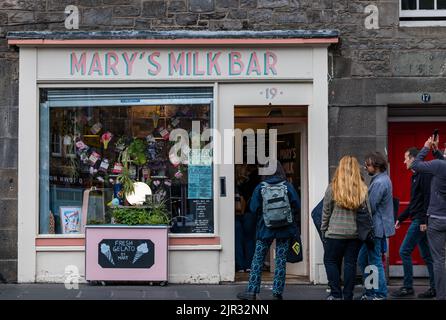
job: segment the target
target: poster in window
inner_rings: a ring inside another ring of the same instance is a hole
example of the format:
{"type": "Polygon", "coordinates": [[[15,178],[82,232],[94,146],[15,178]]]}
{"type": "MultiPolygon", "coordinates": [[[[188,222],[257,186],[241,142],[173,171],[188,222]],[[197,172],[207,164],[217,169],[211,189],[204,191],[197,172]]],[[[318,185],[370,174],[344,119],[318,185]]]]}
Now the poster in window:
{"type": "Polygon", "coordinates": [[[62,230],[63,235],[64,234],[73,234],[80,233],[81,231],[81,207],[66,207],[62,206],[61,208],[60,206],[60,218],[62,230]]]}

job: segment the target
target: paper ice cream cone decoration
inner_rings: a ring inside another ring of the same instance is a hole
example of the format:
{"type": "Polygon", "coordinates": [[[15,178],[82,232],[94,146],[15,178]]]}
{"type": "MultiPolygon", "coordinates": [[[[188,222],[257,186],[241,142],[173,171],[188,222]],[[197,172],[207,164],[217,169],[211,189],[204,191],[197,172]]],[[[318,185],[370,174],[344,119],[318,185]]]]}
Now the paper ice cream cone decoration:
{"type": "Polygon", "coordinates": [[[110,249],[110,246],[104,243],[102,244],[101,245],[101,253],[106,256],[109,261],[114,265],[115,265],[110,249]]]}
{"type": "Polygon", "coordinates": [[[107,133],[102,134],[100,142],[103,143],[105,151],[107,148],[109,143],[113,136],[113,134],[109,132],[105,132],[107,133]]]}
{"type": "Polygon", "coordinates": [[[159,113],[155,112],[153,112],[151,117],[153,122],[154,128],[157,128],[158,124],[158,121],[160,117],[159,113]]]}
{"type": "Polygon", "coordinates": [[[147,243],[143,243],[137,247],[137,251],[135,255],[133,260],[133,264],[143,255],[147,253],[148,253],[148,248],[147,243]]]}

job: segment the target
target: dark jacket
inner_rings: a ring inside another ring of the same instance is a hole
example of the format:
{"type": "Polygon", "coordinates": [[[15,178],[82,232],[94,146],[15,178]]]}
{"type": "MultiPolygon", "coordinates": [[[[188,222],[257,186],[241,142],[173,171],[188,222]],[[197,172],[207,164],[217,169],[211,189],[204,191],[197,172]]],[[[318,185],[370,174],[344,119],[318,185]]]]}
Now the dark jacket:
{"type": "Polygon", "coordinates": [[[446,161],[437,159],[430,161],[425,162],[423,161],[429,151],[429,148],[423,147],[424,148],[420,151],[412,164],[411,168],[415,171],[421,173],[425,173],[432,174],[433,176],[431,184],[431,190],[429,206],[427,213],[429,216],[444,219],[446,219],[446,161]]]}
{"type": "MultiPolygon", "coordinates": [[[[256,236],[258,240],[283,239],[295,237],[298,233],[297,225],[300,225],[300,208],[301,206],[299,197],[293,186],[288,182],[285,183],[288,189],[288,195],[291,207],[295,216],[295,223],[292,224],[283,228],[271,229],[267,227],[264,222],[262,209],[263,207],[263,201],[261,193],[261,183],[256,187],[253,193],[250,203],[250,211],[257,213],[257,234],[256,236]]],[[[271,177],[264,181],[270,184],[276,184],[283,181],[279,178],[275,177],[271,177]]]]}
{"type": "Polygon", "coordinates": [[[427,211],[429,206],[430,194],[432,175],[428,173],[420,173],[416,172],[412,175],[411,182],[411,187],[410,202],[408,207],[398,216],[398,221],[402,222],[409,218],[413,220],[420,220],[422,224],[426,224],[427,220],[427,211]]]}

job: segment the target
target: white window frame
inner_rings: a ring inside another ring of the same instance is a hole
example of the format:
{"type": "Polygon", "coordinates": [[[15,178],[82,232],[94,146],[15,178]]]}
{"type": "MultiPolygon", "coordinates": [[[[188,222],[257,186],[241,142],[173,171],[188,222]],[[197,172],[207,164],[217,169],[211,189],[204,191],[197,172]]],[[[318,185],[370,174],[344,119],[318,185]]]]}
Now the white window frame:
{"type": "Polygon", "coordinates": [[[416,8],[418,9],[412,10],[402,10],[402,5],[401,0],[399,0],[400,18],[410,17],[411,18],[416,18],[421,17],[419,18],[430,17],[445,17],[446,20],[446,9],[437,9],[437,0],[434,0],[434,9],[419,9],[419,0],[416,0],[416,8]]]}

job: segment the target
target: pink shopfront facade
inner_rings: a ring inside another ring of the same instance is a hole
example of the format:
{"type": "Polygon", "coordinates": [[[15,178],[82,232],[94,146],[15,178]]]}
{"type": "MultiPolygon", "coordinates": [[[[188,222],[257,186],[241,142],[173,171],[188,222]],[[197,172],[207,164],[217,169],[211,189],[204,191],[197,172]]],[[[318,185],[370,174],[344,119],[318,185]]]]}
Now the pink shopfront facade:
{"type": "MultiPolygon", "coordinates": [[[[170,283],[217,283],[234,281],[234,141],[226,138],[223,132],[234,129],[236,107],[267,106],[298,106],[305,108],[307,116],[302,122],[302,232],[305,260],[297,266],[289,265],[289,272],[306,277],[313,283],[325,282],[321,244],[308,214],[322,197],[328,181],[328,45],[337,42],[337,34],[330,31],[305,32],[301,31],[273,31],[269,32],[133,32],[116,34],[100,33],[51,33],[17,32],[8,34],[9,45],[20,47],[19,87],[18,282],[66,282],[67,270],[77,270],[81,281],[85,281],[85,236],[82,229],[68,231],[62,215],[79,209],[79,213],[98,219],[107,216],[106,205],[113,197],[113,177],[120,141],[126,136],[153,138],[154,149],[148,152],[147,163],[137,170],[138,179],[150,181],[152,189],[169,193],[169,207],[173,220],[165,251],[168,256],[167,278],[170,283]],[[223,138],[214,147],[211,163],[205,168],[182,168],[169,163],[162,148],[168,144],[167,134],[177,127],[189,132],[193,119],[201,121],[202,129],[216,129],[223,138]],[[104,191],[103,195],[90,198],[85,205],[85,191],[100,186],[104,191]],[[90,151],[86,155],[76,143],[80,137],[90,151]],[[96,137],[111,133],[110,145],[96,137]]],[[[94,272],[101,273],[99,266],[94,272]]]]}

